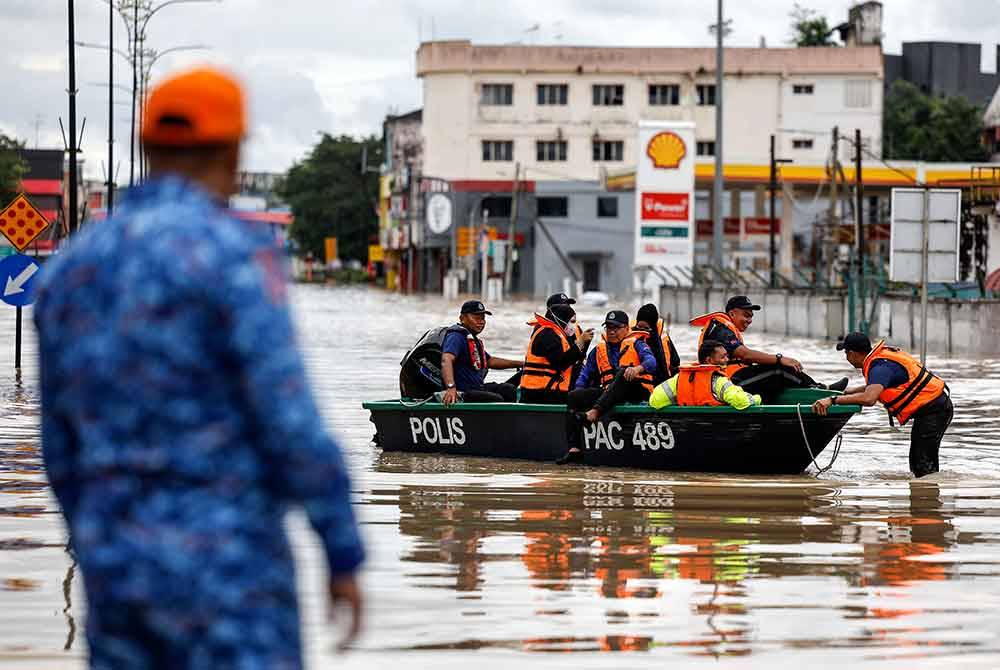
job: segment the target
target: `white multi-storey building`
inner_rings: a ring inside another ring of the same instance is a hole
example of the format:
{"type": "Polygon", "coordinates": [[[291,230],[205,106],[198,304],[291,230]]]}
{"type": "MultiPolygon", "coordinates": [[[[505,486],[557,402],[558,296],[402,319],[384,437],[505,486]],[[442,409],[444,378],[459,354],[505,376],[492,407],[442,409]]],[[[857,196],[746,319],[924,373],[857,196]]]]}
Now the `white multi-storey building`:
{"type": "MultiPolygon", "coordinates": [[[[638,120],[688,120],[697,123],[698,155],[709,164],[715,153],[715,51],[708,48],[648,48],[474,45],[468,41],[423,42],[417,53],[417,74],[423,79],[425,172],[448,179],[486,181],[512,179],[516,162],[521,164],[530,180],[565,179],[596,180],[605,169],[629,168],[636,162],[635,134],[638,120]]],[[[835,125],[847,132],[859,127],[871,153],[881,156],[882,54],[878,46],[838,48],[725,48],[724,157],[726,164],[768,164],[770,134],[778,136],[778,155],[806,164],[823,163],[829,155],[831,130],[835,125]]]]}
{"type": "MultiPolygon", "coordinates": [[[[632,261],[634,204],[629,193],[601,192],[602,177],[612,174],[617,188],[637,163],[636,129],[640,120],[684,120],[696,123],[696,175],[699,191],[695,217],[710,218],[705,190],[711,187],[715,150],[715,50],[707,48],[647,48],[475,45],[466,40],[422,43],[417,53],[417,75],[423,79],[423,173],[450,181],[458,224],[476,225],[489,211],[489,223],[501,231],[507,230],[517,165],[520,197],[517,230],[523,240],[515,270],[515,290],[542,293],[573,275],[587,288],[619,293],[626,289],[632,261]]],[[[851,139],[859,128],[870,155],[880,156],[883,91],[883,59],[878,45],[835,48],[729,48],[725,49],[724,112],[725,217],[764,216],[771,134],[776,136],[778,157],[821,170],[830,156],[832,128],[851,139]]],[[[781,265],[791,267],[791,235],[782,236],[781,265]]],[[[848,163],[854,147],[843,141],[839,147],[841,159],[848,163]]],[[[792,231],[794,221],[789,220],[781,227],[792,231]]]]}

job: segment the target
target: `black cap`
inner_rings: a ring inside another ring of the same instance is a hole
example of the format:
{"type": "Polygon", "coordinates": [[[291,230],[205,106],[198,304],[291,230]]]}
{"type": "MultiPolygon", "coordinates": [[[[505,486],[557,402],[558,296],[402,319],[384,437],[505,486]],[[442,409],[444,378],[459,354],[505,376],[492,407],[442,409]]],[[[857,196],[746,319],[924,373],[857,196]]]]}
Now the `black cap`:
{"type": "Polygon", "coordinates": [[[871,341],[864,333],[858,332],[853,332],[846,335],[836,346],[837,351],[848,351],[868,354],[872,349],[871,341]]]}
{"type": "Polygon", "coordinates": [[[470,300],[463,303],[460,314],[484,314],[492,316],[492,312],[488,311],[483,303],[477,300],[470,300]]]}
{"type": "Polygon", "coordinates": [[[629,326],[629,318],[625,311],[617,310],[613,310],[608,312],[602,325],[613,324],[623,326],[629,326]]]}
{"type": "Polygon", "coordinates": [[[571,298],[564,293],[558,293],[550,296],[549,297],[546,302],[546,307],[551,307],[554,305],[571,305],[576,303],[575,299],[571,298]]]}
{"type": "Polygon", "coordinates": [[[761,309],[760,305],[753,304],[747,296],[739,295],[730,298],[726,304],[725,311],[728,312],[734,309],[746,309],[754,311],[757,311],[761,309]]]}

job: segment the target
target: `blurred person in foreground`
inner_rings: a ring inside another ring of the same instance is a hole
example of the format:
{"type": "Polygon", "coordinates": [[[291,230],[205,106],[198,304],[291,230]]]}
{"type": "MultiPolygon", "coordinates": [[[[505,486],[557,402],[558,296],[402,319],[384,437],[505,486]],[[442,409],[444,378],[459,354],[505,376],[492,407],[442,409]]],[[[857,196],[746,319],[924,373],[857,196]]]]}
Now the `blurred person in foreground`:
{"type": "Polygon", "coordinates": [[[47,267],[35,310],[41,365],[43,453],[49,480],[66,518],[72,548],[83,574],[88,606],[87,629],[91,668],[301,668],[302,662],[293,559],[282,521],[290,504],[303,507],[326,552],[331,605],[348,604],[351,614],[345,645],[359,632],[362,598],[355,575],[364,555],[350,502],[348,474],[338,446],[326,433],[307,381],[288,310],[283,258],[267,230],[229,218],[223,208],[235,189],[241,142],[246,130],[244,95],[238,82],[222,72],[200,68],[171,78],[154,88],[146,107],[142,132],[150,164],[150,179],[130,191],[109,220],[81,232],[47,267]]]}

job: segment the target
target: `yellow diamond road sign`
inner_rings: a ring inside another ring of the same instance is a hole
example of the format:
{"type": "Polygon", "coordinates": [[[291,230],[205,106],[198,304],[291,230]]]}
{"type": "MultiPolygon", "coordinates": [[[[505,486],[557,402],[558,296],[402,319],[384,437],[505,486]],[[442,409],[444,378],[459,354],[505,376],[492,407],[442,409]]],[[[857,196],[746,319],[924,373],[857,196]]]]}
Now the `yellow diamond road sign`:
{"type": "Polygon", "coordinates": [[[19,194],[15,200],[0,213],[0,231],[18,251],[22,251],[48,227],[49,223],[38,209],[34,207],[24,194],[19,194]]]}

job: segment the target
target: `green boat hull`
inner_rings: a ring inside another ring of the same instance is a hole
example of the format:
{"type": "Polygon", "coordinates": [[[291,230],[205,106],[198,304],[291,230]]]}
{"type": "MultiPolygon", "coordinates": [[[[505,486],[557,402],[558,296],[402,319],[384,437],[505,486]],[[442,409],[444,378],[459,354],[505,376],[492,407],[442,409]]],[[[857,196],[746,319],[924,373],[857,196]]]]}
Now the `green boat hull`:
{"type": "MultiPolygon", "coordinates": [[[[728,407],[672,407],[657,411],[645,405],[624,405],[603,417],[598,423],[583,429],[580,440],[585,464],[658,470],[711,472],[741,474],[800,474],[831,442],[860,406],[834,406],[824,418],[812,413],[810,405],[818,398],[836,394],[826,391],[799,389],[786,391],[776,404],[738,411],[728,407]]],[[[396,451],[553,461],[568,450],[565,406],[504,403],[443,405],[435,402],[416,405],[395,400],[363,403],[376,427],[375,443],[385,451],[396,451]]]]}

